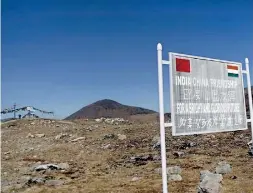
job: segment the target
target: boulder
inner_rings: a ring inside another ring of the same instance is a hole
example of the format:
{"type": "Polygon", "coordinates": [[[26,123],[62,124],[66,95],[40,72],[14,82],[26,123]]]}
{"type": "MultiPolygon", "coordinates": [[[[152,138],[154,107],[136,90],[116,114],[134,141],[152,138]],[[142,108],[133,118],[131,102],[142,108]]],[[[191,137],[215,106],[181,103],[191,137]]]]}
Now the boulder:
{"type": "Polygon", "coordinates": [[[180,174],[173,174],[168,176],[168,181],[182,181],[182,178],[180,174]]]}
{"type": "Polygon", "coordinates": [[[56,170],[60,169],[58,165],[52,164],[41,164],[43,165],[39,165],[33,169],[36,171],[47,170],[48,169],[52,170],[56,170]]]}
{"type": "Polygon", "coordinates": [[[197,193],[221,193],[222,191],[222,189],[221,182],[223,178],[221,174],[214,174],[207,170],[205,170],[200,172],[200,183],[197,189],[197,193]]]}
{"type": "Polygon", "coordinates": [[[58,166],[59,169],[62,170],[66,170],[70,168],[69,164],[67,163],[60,163],[58,166]]]}
{"type": "Polygon", "coordinates": [[[171,166],[173,167],[168,167],[167,169],[167,173],[168,175],[175,174],[181,174],[182,170],[179,166],[171,166]]]}
{"type": "Polygon", "coordinates": [[[231,172],[232,170],[231,165],[225,162],[219,162],[217,167],[216,168],[215,173],[220,174],[226,174],[231,172]]]}
{"type": "MultiPolygon", "coordinates": [[[[168,178],[169,181],[181,181],[182,179],[181,175],[180,175],[182,171],[182,169],[178,166],[173,166],[171,167],[167,167],[167,171],[166,171],[168,178]]],[[[161,175],[162,173],[162,168],[157,168],[156,171],[158,173],[161,175]]]]}

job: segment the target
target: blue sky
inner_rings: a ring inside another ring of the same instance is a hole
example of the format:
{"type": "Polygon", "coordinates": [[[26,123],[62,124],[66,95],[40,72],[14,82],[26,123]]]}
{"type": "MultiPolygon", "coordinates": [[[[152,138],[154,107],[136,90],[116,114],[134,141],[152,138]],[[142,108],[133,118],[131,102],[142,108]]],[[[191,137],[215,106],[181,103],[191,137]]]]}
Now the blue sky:
{"type": "MultiPolygon", "coordinates": [[[[253,62],[253,14],[252,10],[253,0],[212,0],[190,1],[186,0],[146,1],[131,0],[121,1],[49,0],[2,0],[2,108],[11,107],[15,101],[20,106],[31,105],[44,110],[54,110],[56,118],[63,118],[84,106],[101,99],[107,98],[115,100],[124,104],[140,106],[158,111],[158,98],[157,63],[156,46],[159,41],[163,44],[163,56],[166,60],[168,51],[243,62],[246,56],[253,62]]],[[[164,79],[166,110],[169,111],[169,97],[168,67],[164,67],[164,79]]]]}

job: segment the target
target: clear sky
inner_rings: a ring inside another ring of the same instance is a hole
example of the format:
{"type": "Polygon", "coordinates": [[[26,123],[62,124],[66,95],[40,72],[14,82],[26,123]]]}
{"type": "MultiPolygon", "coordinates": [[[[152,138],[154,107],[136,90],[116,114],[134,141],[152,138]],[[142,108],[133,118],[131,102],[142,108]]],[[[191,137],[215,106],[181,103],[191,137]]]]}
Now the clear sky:
{"type": "MultiPolygon", "coordinates": [[[[124,1],[96,0],[92,1],[76,0],[2,0],[2,109],[12,106],[15,101],[19,107],[29,105],[48,111],[53,110],[57,118],[63,118],[84,106],[101,99],[107,98],[112,99],[124,104],[140,106],[158,111],[158,87],[156,46],[159,41],[163,44],[163,59],[168,59],[167,52],[175,52],[243,62],[246,56],[253,62],[253,0],[186,0],[147,1],[130,0],[124,1]]],[[[164,67],[164,79],[166,110],[169,111],[168,80],[168,68],[164,67]]]]}

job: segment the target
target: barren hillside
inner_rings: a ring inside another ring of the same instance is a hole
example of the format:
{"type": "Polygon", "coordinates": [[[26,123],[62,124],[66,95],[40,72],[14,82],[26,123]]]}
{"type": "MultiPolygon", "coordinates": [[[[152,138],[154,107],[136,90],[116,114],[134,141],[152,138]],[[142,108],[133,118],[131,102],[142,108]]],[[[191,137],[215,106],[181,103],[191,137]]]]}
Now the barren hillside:
{"type": "MultiPolygon", "coordinates": [[[[41,193],[45,192],[58,193],[62,192],[107,193],[155,193],[162,192],[162,178],[159,171],[161,167],[159,140],[159,123],[137,123],[120,119],[114,120],[109,119],[93,120],[82,120],[73,122],[50,120],[21,120],[2,124],[2,174],[1,178],[2,192],[12,192],[41,193]]],[[[166,129],[167,162],[167,166],[179,166],[182,170],[181,174],[182,179],[178,181],[169,181],[169,193],[195,193],[200,180],[200,171],[207,170],[213,172],[219,162],[225,161],[232,166],[232,172],[223,175],[222,188],[224,193],[253,193],[252,182],[253,165],[252,158],[247,154],[248,149],[247,144],[251,139],[249,130],[244,131],[180,137],[172,137],[170,129],[166,129]]]]}

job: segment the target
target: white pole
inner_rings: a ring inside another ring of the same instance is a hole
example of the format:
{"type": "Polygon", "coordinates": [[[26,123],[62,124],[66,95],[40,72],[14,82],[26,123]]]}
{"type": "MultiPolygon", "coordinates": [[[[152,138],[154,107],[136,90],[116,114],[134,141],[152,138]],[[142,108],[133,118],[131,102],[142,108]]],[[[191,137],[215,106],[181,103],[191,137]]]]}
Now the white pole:
{"type": "Polygon", "coordinates": [[[253,141],[253,113],[252,100],[251,85],[250,77],[249,62],[248,58],[245,58],[245,62],[247,74],[247,79],[248,95],[249,106],[250,112],[250,119],[251,127],[252,139],[252,143],[253,141]]]}
{"type": "Polygon", "coordinates": [[[167,185],[167,180],[166,161],[166,151],[165,136],[164,117],[164,110],[163,91],[163,79],[162,60],[162,46],[159,42],[157,45],[158,63],[158,75],[159,93],[159,104],[160,122],[160,131],[161,149],[162,168],[163,192],[163,193],[167,193],[168,192],[167,185]]]}

